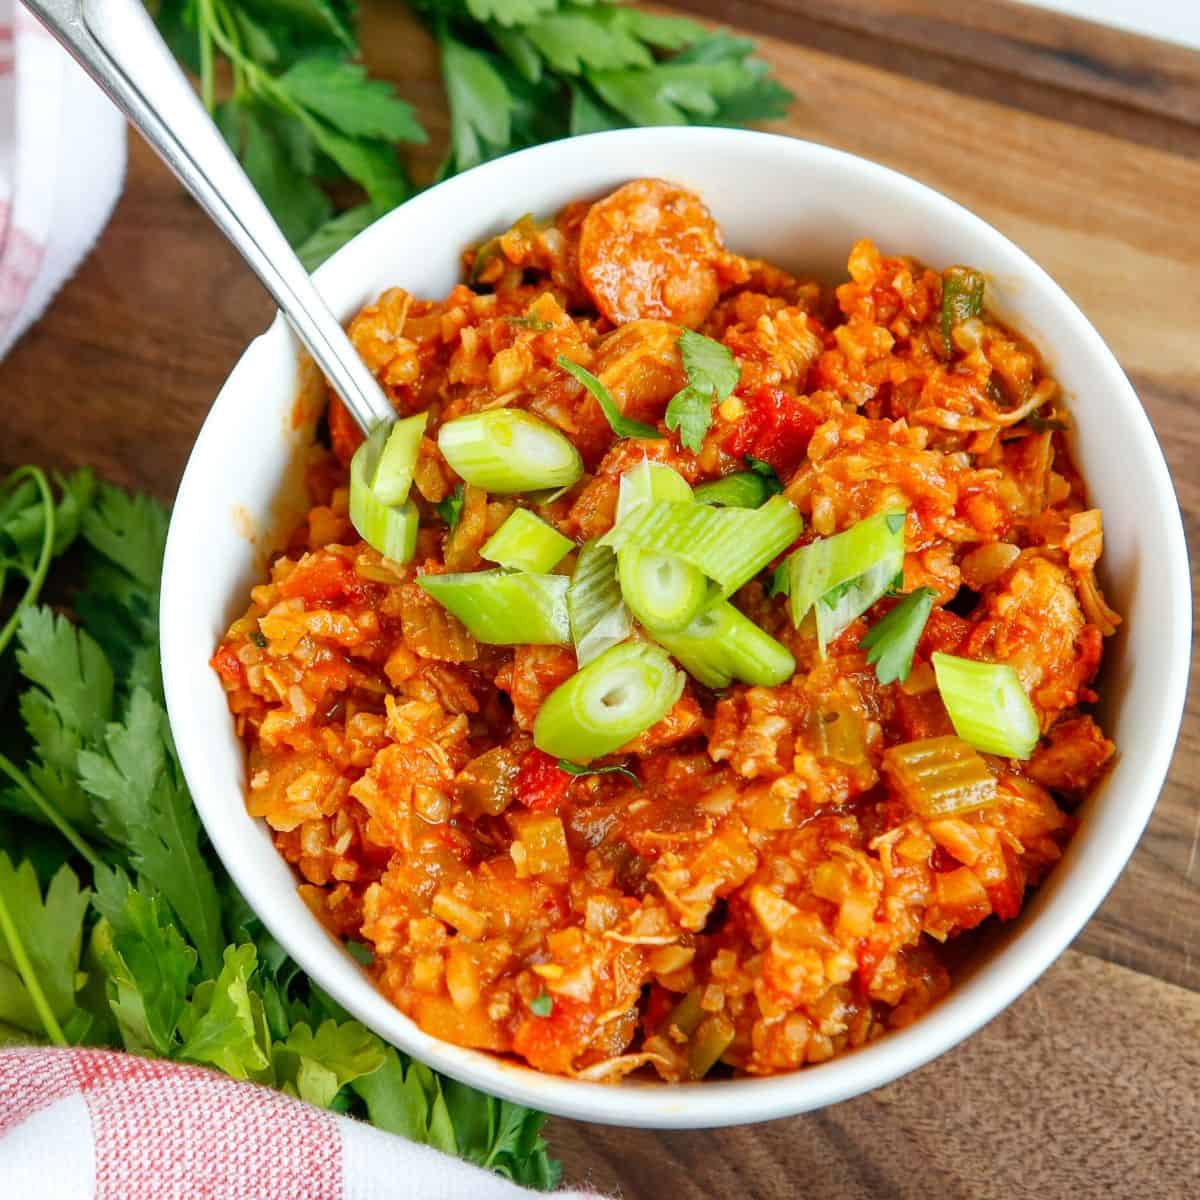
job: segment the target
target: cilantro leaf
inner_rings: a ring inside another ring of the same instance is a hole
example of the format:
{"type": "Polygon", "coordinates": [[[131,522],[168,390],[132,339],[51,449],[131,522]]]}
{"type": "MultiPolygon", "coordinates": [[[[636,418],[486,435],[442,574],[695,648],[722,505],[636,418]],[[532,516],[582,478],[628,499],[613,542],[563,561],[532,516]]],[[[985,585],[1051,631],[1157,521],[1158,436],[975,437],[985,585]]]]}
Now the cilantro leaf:
{"type": "Polygon", "coordinates": [[[456,484],[453,490],[445,499],[436,503],[434,507],[451,532],[455,530],[459,522],[465,501],[464,496],[464,488],[462,484],[456,484]]]}
{"type": "Polygon", "coordinates": [[[268,1044],[269,1038],[260,997],[250,990],[250,979],[256,964],[256,952],[252,945],[226,946],[219,975],[198,985],[180,1018],[179,1027],[183,1042],[177,1056],[193,1062],[212,1065],[234,1078],[247,1079],[269,1077],[271,1062],[268,1044]]]}
{"type": "Polygon", "coordinates": [[[160,583],[168,520],[167,509],[148,496],[130,494],[110,485],[99,485],[94,502],[84,515],[82,530],[85,540],[107,559],[123,570],[146,589],[156,593],[160,583]]]}
{"type": "Polygon", "coordinates": [[[907,595],[886,615],[867,631],[859,643],[860,647],[868,651],[867,661],[875,666],[877,679],[882,685],[906,680],[911,670],[915,649],[932,610],[936,592],[930,588],[922,587],[907,595]]]}
{"type": "Polygon", "coordinates": [[[511,113],[513,97],[490,56],[467,46],[447,34],[439,39],[443,75],[451,117],[451,158],[458,171],[488,160],[507,149],[512,135],[511,113]]]}
{"type": "Polygon", "coordinates": [[[84,919],[91,893],[81,888],[74,872],[65,865],[56,873],[43,894],[32,865],[26,861],[15,866],[6,854],[0,852],[0,908],[11,923],[11,930],[0,931],[0,1021],[37,1037],[49,1032],[42,1007],[47,1006],[52,1019],[63,1025],[76,1010],[75,994],[82,982],[79,971],[84,919]],[[31,992],[21,967],[22,951],[27,960],[38,995],[31,992]]]}
{"type": "Polygon", "coordinates": [[[331,58],[318,57],[301,59],[279,78],[278,85],[293,101],[320,117],[349,137],[420,143],[427,141],[427,134],[418,121],[411,105],[397,97],[389,84],[368,78],[364,66],[331,58]]]}
{"type": "Polygon", "coordinates": [[[170,905],[199,952],[201,966],[209,974],[215,973],[221,960],[222,935],[220,902],[211,870],[200,851],[200,824],[175,762],[165,712],[143,688],[133,691],[124,721],[108,725],[98,751],[83,750],[78,759],[79,779],[91,795],[102,827],[113,840],[128,847],[130,864],[156,887],[170,905]]]}
{"type": "Polygon", "coordinates": [[[595,398],[614,433],[620,438],[663,438],[656,428],[624,416],[606,386],[591,372],[561,354],[555,359],[558,366],[576,379],[595,398]]]}
{"type": "Polygon", "coordinates": [[[685,328],[677,341],[688,382],[669,402],[665,417],[666,428],[679,432],[681,445],[694,452],[699,452],[712,421],[712,408],[730,395],[738,382],[741,373],[730,350],[722,344],[685,328]]]}
{"type": "Polygon", "coordinates": [[[322,1107],[329,1107],[342,1087],[379,1069],[385,1061],[385,1047],[381,1040],[356,1021],[325,1020],[314,1032],[305,1022],[292,1027],[286,1039],[273,1047],[272,1056],[277,1085],[304,1100],[322,1107]]]}
{"type": "Polygon", "coordinates": [[[184,1010],[189,981],[197,960],[196,951],[184,941],[168,910],[143,879],[135,889],[123,871],[104,868],[96,873],[96,909],[103,916],[92,933],[92,948],[105,973],[107,994],[125,1048],[134,1053],[167,1056],[174,1052],[176,1030],[184,1010]]]}
{"type": "Polygon", "coordinates": [[[616,764],[604,766],[593,766],[575,763],[566,759],[558,759],[557,766],[562,770],[575,777],[579,777],[591,775],[619,774],[627,778],[637,786],[641,788],[641,781],[634,771],[622,764],[616,764]]]}

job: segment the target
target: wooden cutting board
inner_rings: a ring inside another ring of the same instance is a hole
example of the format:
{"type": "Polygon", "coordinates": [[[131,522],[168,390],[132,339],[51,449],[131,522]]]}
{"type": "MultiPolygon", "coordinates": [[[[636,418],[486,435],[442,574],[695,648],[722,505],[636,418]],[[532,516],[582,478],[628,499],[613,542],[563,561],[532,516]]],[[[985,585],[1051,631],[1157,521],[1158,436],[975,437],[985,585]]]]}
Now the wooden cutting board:
{"type": "MultiPolygon", "coordinates": [[[[856,152],[911,174],[967,205],[1022,245],[1066,287],[1113,347],[1143,399],[1170,461],[1190,534],[1200,517],[1200,54],[1007,3],[963,5],[952,0],[691,0],[696,14],[760,37],[763,55],[799,99],[779,129],[856,152]]],[[[882,1198],[887,1197],[1191,1197],[1200,1178],[1200,710],[1194,687],[1174,767],[1148,832],[1117,887],[1070,951],[1010,1010],[958,1049],[886,1089],[816,1114],[726,1131],[663,1135],[552,1122],[548,1130],[570,1181],[636,1197],[882,1198]]],[[[171,498],[206,406],[246,343],[270,318],[270,305],[251,275],[142,144],[134,139],[126,191],[94,254],[0,368],[0,464],[92,465],[114,481],[171,498]]],[[[418,105],[434,137],[421,162],[430,173],[443,144],[447,121],[431,45],[393,1],[363,4],[368,59],[418,105]]]]}

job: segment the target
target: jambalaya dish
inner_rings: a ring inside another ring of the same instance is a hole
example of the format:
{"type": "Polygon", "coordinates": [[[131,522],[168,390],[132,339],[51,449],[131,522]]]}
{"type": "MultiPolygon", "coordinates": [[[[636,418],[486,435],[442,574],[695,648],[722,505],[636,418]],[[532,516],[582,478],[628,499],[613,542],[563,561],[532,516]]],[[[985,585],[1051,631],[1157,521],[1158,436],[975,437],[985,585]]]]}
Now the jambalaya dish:
{"type": "Polygon", "coordinates": [[[312,506],[212,658],[248,752],[248,810],[267,822],[313,913],[359,952],[383,993],[430,1035],[586,1080],[615,1081],[638,1069],[670,1081],[776,1073],[827,1060],[917,1019],[951,987],[945,943],[993,917],[1008,921],[1059,857],[1076,823],[1072,815],[1115,752],[1090,712],[1105,639],[1119,624],[1095,581],[1103,526],[1070,459],[1060,392],[1029,343],[987,313],[984,276],[964,265],[937,271],[861,240],[849,250],[849,280],[832,290],[728,250],[703,200],[671,182],[643,178],[542,222],[529,217],[463,256],[467,281],[435,301],[392,287],[352,319],[350,337],[394,403],[399,420],[364,439],[336,398],[307,474],[312,506]]]}

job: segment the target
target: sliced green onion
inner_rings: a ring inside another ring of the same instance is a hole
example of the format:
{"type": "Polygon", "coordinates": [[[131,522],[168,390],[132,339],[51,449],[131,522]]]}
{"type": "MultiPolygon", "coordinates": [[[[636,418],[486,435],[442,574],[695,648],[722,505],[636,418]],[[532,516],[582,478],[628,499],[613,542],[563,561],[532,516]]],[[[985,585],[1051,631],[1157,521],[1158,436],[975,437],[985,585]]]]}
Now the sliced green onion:
{"type": "Polygon", "coordinates": [[[700,485],[695,491],[695,500],[700,503],[730,507],[757,508],[772,494],[766,478],[753,470],[733,474],[718,480],[700,485]]]}
{"type": "Polygon", "coordinates": [[[564,682],[544,701],[534,724],[534,744],[553,757],[584,763],[615,751],[663,718],[681,696],[686,677],[672,665],[665,650],[652,644],[632,642],[613,647],[564,682]]]}
{"type": "Polygon", "coordinates": [[[567,486],[577,481],[583,473],[582,460],[577,449],[563,433],[528,412],[503,408],[474,413],[448,422],[438,430],[438,445],[450,466],[467,482],[494,493],[506,494],[567,486]]]}
{"type": "Polygon", "coordinates": [[[368,473],[374,464],[386,437],[388,426],[380,427],[358,448],[352,459],[350,473],[349,517],[356,531],[375,550],[386,558],[399,563],[408,562],[414,554],[420,514],[411,499],[395,506],[384,503],[367,483],[368,473]]]}
{"type": "Polygon", "coordinates": [[[567,644],[570,640],[566,598],[569,581],[564,575],[513,573],[497,570],[450,574],[432,574],[419,577],[416,582],[433,598],[462,622],[477,641],[497,645],[536,644],[567,644]]]}
{"type": "Polygon", "coordinates": [[[621,475],[617,509],[617,522],[622,521],[637,509],[649,503],[658,501],[689,502],[693,499],[692,489],[685,479],[670,466],[644,460],[621,475]]]}
{"type": "Polygon", "coordinates": [[[869,517],[842,533],[818,540],[795,551],[788,559],[788,590],[793,624],[798,627],[810,610],[816,607],[816,621],[819,644],[823,647],[887,592],[903,569],[905,515],[902,510],[869,517]]]}
{"type": "Polygon", "coordinates": [[[658,503],[638,508],[600,540],[618,550],[630,546],[676,556],[692,564],[717,583],[725,595],[732,593],[796,540],[804,524],[798,512],[784,496],[775,496],[759,509],[718,508],[694,503],[658,503]]]}
{"type": "Polygon", "coordinates": [[[574,548],[574,543],[542,519],[525,509],[516,508],[479,551],[481,556],[503,567],[535,573],[546,573],[556,566],[568,552],[574,548]]]}
{"type": "Polygon", "coordinates": [[[623,600],[618,582],[616,556],[612,550],[593,540],[584,544],[579,553],[567,596],[570,626],[578,664],[583,667],[610,648],[626,640],[632,629],[632,618],[623,600]]]}
{"type": "Polygon", "coordinates": [[[701,571],[678,557],[630,547],[618,553],[618,574],[622,595],[635,618],[652,633],[678,631],[684,629],[704,605],[709,595],[709,583],[701,571]]]}
{"type": "Polygon", "coordinates": [[[735,679],[757,686],[776,686],[791,678],[796,668],[795,659],[787,649],[728,602],[721,602],[701,613],[680,633],[655,635],[656,640],[668,650],[691,675],[704,685],[715,690],[727,687],[735,679]]]}
{"type": "Polygon", "coordinates": [[[591,372],[561,354],[555,359],[558,366],[579,381],[599,404],[613,432],[620,438],[649,438],[660,439],[665,436],[654,427],[624,416],[606,386],[591,372]]]}
{"type": "Polygon", "coordinates": [[[1039,741],[1040,727],[1038,717],[1014,668],[1007,664],[985,663],[940,652],[931,655],[938,689],[956,732],[962,739],[983,752],[1016,759],[1028,759],[1039,741]]]}
{"type": "MultiPolygon", "coordinates": [[[[383,429],[386,434],[382,449],[368,474],[368,480],[377,497],[384,503],[390,505],[401,505],[408,497],[421,442],[427,419],[426,412],[396,421],[383,429]]],[[[377,430],[368,441],[372,441],[381,432],[377,430]]]]}

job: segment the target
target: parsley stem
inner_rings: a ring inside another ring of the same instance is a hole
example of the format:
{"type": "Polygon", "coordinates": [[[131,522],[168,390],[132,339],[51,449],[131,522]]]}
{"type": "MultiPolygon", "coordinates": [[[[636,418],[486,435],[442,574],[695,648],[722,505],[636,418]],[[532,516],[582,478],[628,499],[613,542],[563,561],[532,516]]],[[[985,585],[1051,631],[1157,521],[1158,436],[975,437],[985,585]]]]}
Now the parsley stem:
{"type": "Polygon", "coordinates": [[[198,45],[200,66],[201,96],[205,108],[211,116],[214,110],[215,99],[213,49],[212,37],[203,22],[198,22],[198,45]]]}
{"type": "Polygon", "coordinates": [[[50,1006],[16,927],[2,891],[0,891],[0,930],[8,944],[12,960],[28,992],[34,1008],[51,1042],[58,1046],[67,1046],[67,1040],[59,1023],[50,1006]]]}
{"type": "Polygon", "coordinates": [[[24,594],[18,602],[8,621],[0,629],[0,655],[4,652],[17,630],[22,610],[35,602],[43,586],[52,560],[56,532],[55,507],[53,495],[44,472],[36,467],[27,466],[16,469],[0,486],[0,491],[6,491],[23,479],[30,478],[35,482],[41,494],[44,515],[42,544],[37,562],[32,571],[26,572],[28,584],[24,594]]]}
{"type": "Polygon", "coordinates": [[[0,753],[0,774],[6,775],[35,805],[80,856],[86,860],[94,870],[102,865],[100,857],[74,829],[24,773],[4,755],[0,753]]]}

